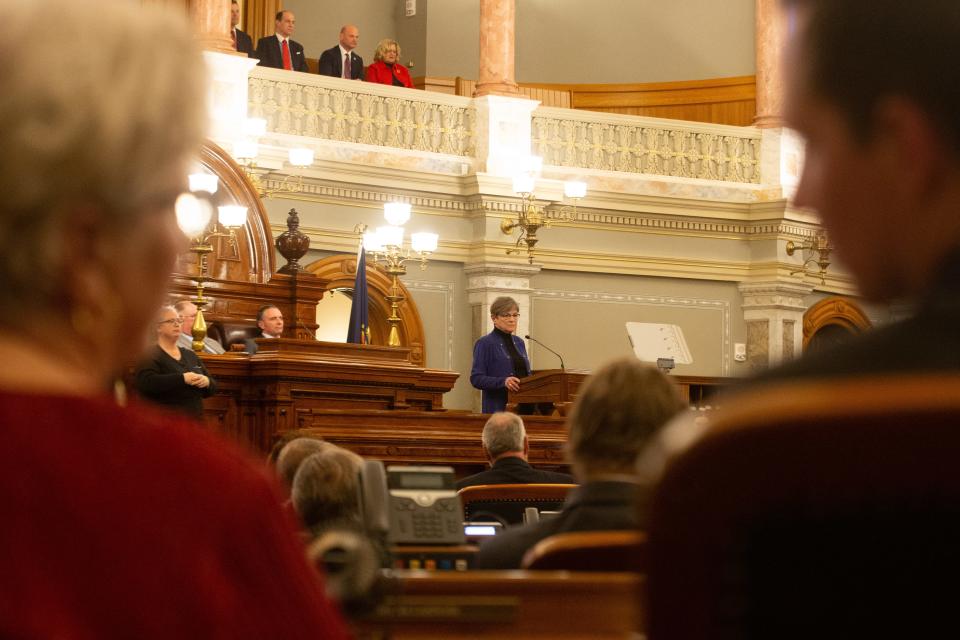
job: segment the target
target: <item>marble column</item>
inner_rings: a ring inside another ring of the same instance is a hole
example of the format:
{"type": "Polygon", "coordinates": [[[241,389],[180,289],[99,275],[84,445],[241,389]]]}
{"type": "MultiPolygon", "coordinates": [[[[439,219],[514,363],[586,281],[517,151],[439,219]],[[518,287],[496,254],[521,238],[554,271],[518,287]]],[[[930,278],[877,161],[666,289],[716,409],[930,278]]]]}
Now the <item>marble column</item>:
{"type": "Polygon", "coordinates": [[[770,282],[740,283],[739,288],[743,300],[742,305],[747,331],[747,364],[751,373],[756,373],[784,361],[788,361],[800,355],[802,348],[802,332],[803,316],[807,308],[806,299],[814,287],[801,283],[770,282]]]}
{"type": "Polygon", "coordinates": [[[515,78],[515,0],[480,0],[480,58],[479,77],[473,97],[479,97],[492,94],[507,95],[517,95],[518,89],[515,78]]]}
{"type": "Polygon", "coordinates": [[[230,0],[189,0],[189,9],[197,40],[205,50],[226,53],[237,54],[232,44],[232,40],[229,35],[230,29],[230,0]]]}
{"type": "Polygon", "coordinates": [[[786,33],[786,18],[780,6],[780,0],[756,0],[755,32],[756,60],[756,113],[754,121],[755,126],[763,128],[778,127],[782,126],[782,111],[784,86],[782,70],[782,54],[786,33]]]}

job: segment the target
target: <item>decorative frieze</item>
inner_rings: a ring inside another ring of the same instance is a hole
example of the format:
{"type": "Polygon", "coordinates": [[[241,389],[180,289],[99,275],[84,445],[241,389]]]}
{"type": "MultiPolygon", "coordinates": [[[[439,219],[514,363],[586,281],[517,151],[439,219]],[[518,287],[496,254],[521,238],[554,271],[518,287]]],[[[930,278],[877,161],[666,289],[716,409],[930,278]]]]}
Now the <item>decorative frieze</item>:
{"type": "Polygon", "coordinates": [[[532,126],[532,151],[543,158],[544,165],[571,167],[587,169],[755,184],[760,184],[761,137],[758,130],[706,125],[689,126],[680,122],[549,108],[541,108],[534,112],[532,126]]]}
{"type": "Polygon", "coordinates": [[[358,82],[354,89],[328,87],[307,75],[300,79],[300,74],[287,74],[284,80],[276,79],[259,70],[249,78],[249,116],[266,119],[268,132],[387,147],[470,157],[474,156],[476,121],[475,110],[467,104],[453,104],[442,94],[415,92],[423,97],[412,98],[413,90],[386,96],[358,82]]]}

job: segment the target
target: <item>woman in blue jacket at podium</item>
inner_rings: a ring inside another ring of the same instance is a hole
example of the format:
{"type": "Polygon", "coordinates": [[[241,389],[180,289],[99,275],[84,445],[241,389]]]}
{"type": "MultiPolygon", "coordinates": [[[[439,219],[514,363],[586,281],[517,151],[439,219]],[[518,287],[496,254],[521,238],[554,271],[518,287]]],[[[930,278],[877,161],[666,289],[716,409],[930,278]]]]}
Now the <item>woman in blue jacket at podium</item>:
{"type": "Polygon", "coordinates": [[[517,391],[520,387],[519,379],[529,375],[531,371],[524,341],[515,335],[519,317],[519,306],[513,298],[504,296],[494,300],[489,310],[495,329],[475,342],[470,382],[473,386],[482,391],[482,413],[491,413],[506,410],[508,391],[517,391]]]}

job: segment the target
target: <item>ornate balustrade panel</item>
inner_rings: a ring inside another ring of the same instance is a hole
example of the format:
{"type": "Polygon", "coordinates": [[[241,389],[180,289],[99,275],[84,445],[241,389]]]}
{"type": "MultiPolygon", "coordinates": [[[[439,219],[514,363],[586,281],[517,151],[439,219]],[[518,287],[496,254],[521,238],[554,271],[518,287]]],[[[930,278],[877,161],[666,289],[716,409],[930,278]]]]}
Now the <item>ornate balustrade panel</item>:
{"type": "Polygon", "coordinates": [[[725,126],[610,114],[586,113],[571,110],[543,107],[534,111],[532,125],[532,153],[543,157],[544,165],[575,167],[586,169],[754,184],[760,183],[761,134],[758,129],[725,126]]]}
{"type": "Polygon", "coordinates": [[[249,116],[265,118],[269,132],[394,148],[468,157],[474,156],[476,133],[476,113],[468,98],[299,73],[292,73],[258,67],[251,72],[249,80],[249,116]]]}

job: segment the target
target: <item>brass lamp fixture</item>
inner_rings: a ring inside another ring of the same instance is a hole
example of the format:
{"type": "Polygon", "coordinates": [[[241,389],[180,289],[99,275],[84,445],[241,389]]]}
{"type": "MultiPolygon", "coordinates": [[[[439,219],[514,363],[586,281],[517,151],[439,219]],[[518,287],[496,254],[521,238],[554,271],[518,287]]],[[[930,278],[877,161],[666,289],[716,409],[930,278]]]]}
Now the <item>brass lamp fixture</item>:
{"type": "Polygon", "coordinates": [[[507,255],[521,253],[525,248],[529,264],[533,263],[535,247],[539,239],[536,234],[540,229],[550,227],[553,223],[573,221],[577,216],[577,202],[586,195],[586,184],[578,181],[568,181],[564,183],[564,197],[572,201],[572,204],[558,207],[542,206],[537,204],[534,192],[535,179],[531,172],[513,177],[513,191],[520,197],[521,209],[516,219],[503,219],[500,226],[502,233],[510,236],[515,228],[521,230],[515,244],[506,250],[507,255]]]}
{"type": "Polygon", "coordinates": [[[808,239],[801,243],[797,243],[793,241],[788,241],[785,248],[788,256],[793,256],[795,252],[800,251],[805,255],[809,253],[809,257],[805,260],[800,268],[790,272],[792,276],[799,273],[808,274],[807,266],[813,263],[819,267],[819,271],[813,274],[815,278],[819,276],[821,284],[825,284],[825,275],[831,262],[830,255],[833,249],[824,231],[820,231],[813,237],[808,239]]]}
{"type": "Polygon", "coordinates": [[[436,251],[438,243],[438,235],[430,232],[411,233],[409,245],[404,246],[405,223],[409,220],[411,207],[408,203],[389,202],[384,204],[384,216],[388,225],[379,227],[374,231],[368,231],[366,225],[358,225],[354,231],[362,235],[364,248],[369,259],[384,269],[391,278],[391,287],[386,299],[390,305],[391,313],[387,320],[390,325],[388,346],[400,346],[399,327],[402,321],[398,314],[399,307],[406,300],[401,290],[398,278],[406,274],[406,262],[413,260],[419,261],[421,270],[425,270],[431,253],[436,251]]]}
{"type": "Polygon", "coordinates": [[[233,155],[235,157],[260,198],[264,199],[283,193],[298,193],[303,191],[303,179],[302,170],[314,163],[314,150],[306,148],[292,148],[288,150],[288,164],[299,169],[295,174],[286,176],[279,187],[271,189],[266,186],[263,178],[269,174],[272,170],[257,166],[257,160],[259,153],[259,138],[266,133],[266,120],[253,118],[245,120],[244,129],[244,137],[234,142],[233,155]]]}
{"type": "Polygon", "coordinates": [[[239,205],[225,205],[217,207],[217,216],[213,217],[213,208],[208,199],[217,190],[218,178],[213,174],[200,173],[189,176],[191,193],[181,194],[176,202],[176,212],[178,223],[182,231],[191,239],[189,251],[196,255],[199,268],[199,274],[196,279],[197,285],[197,295],[192,301],[197,307],[197,314],[191,330],[193,350],[198,353],[203,350],[203,341],[206,336],[207,329],[202,310],[208,301],[204,297],[204,282],[208,280],[207,271],[207,257],[213,250],[213,239],[218,238],[226,238],[232,247],[236,247],[236,230],[246,224],[247,208],[239,205]],[[197,197],[196,193],[207,193],[206,197],[197,197]]]}

